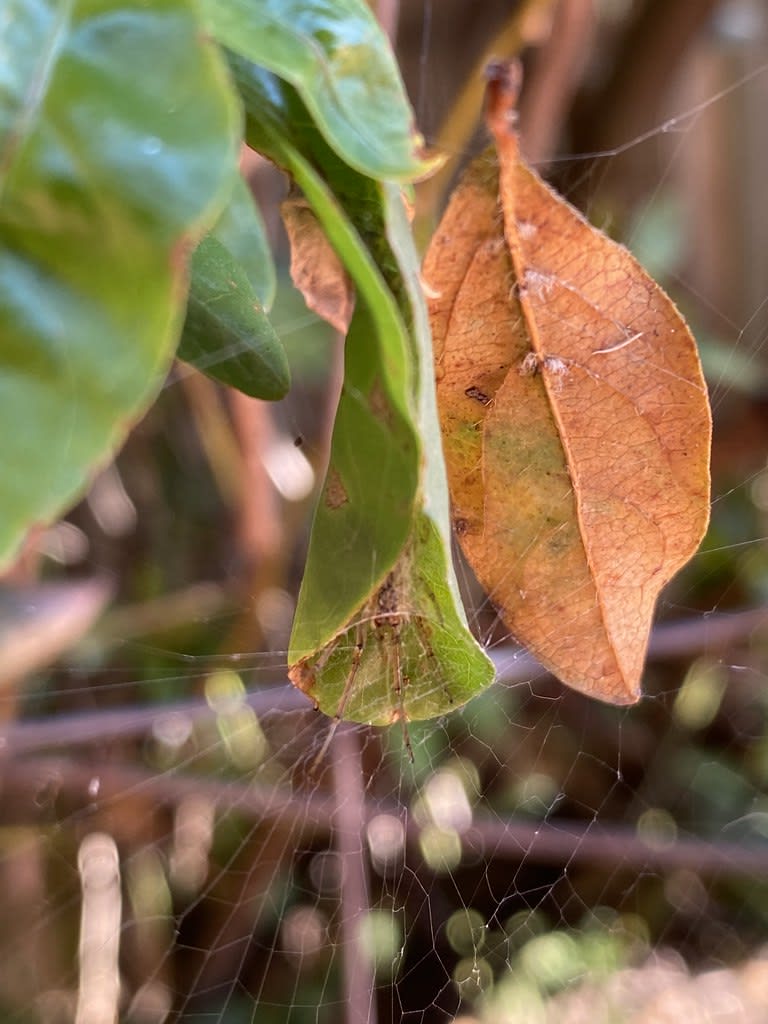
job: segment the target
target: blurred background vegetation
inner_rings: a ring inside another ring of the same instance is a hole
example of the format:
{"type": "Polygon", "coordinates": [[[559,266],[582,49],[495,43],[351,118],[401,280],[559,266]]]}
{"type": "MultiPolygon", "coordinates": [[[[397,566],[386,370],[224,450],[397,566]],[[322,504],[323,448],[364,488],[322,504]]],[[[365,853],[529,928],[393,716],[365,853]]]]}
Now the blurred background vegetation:
{"type": "Polygon", "coordinates": [[[1,604],[0,1020],[56,1022],[109,1020],[84,991],[107,994],[119,962],[121,1019],[133,1021],[421,1021],[672,1020],[764,1020],[768,1017],[768,764],[768,489],[765,337],[768,326],[768,130],[768,14],[762,0],[407,0],[380,0],[376,11],[393,38],[419,124],[429,142],[451,154],[445,171],[417,188],[416,233],[426,241],[459,165],[485,142],[479,123],[483,66],[489,58],[522,51],[527,71],[520,126],[527,158],[600,227],[627,243],[685,311],[699,342],[715,410],[712,526],[701,552],[663,597],[644,683],[645,699],[632,710],[603,707],[563,688],[515,647],[464,572],[469,616],[497,659],[500,682],[458,714],[411,728],[412,765],[400,733],[342,727],[319,771],[308,769],[328,724],[285,682],[284,655],[316,484],[324,466],[340,370],[340,340],[311,316],[290,284],[278,206],[286,190],[279,174],[254,155],[244,159],[283,270],[274,319],[289,352],[295,384],[287,400],[268,407],[178,366],[157,403],[81,504],[63,522],[36,534],[5,580],[1,604]],[[86,919],[96,928],[87,956],[86,919]]]}

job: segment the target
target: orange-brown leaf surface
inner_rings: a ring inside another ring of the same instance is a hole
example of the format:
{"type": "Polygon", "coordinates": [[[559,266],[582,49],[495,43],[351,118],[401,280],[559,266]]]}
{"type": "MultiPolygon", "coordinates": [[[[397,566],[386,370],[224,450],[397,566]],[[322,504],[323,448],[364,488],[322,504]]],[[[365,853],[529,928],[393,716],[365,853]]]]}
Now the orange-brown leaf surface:
{"type": "Polygon", "coordinates": [[[498,162],[485,155],[473,164],[459,185],[430,246],[424,266],[434,338],[438,399],[456,532],[469,563],[513,634],[565,683],[593,696],[619,704],[637,700],[653,609],[660,590],[697,549],[708,520],[711,417],[695,343],[678,310],[627,250],[592,227],[520,160],[514,128],[517,71],[498,67],[489,82],[487,119],[496,143],[498,162]]]}
{"type": "Polygon", "coordinates": [[[342,334],[346,335],[354,309],[354,289],[348,274],[320,225],[314,212],[302,197],[289,197],[281,205],[281,213],[289,240],[291,253],[290,274],[295,287],[301,292],[308,307],[342,334]]]}

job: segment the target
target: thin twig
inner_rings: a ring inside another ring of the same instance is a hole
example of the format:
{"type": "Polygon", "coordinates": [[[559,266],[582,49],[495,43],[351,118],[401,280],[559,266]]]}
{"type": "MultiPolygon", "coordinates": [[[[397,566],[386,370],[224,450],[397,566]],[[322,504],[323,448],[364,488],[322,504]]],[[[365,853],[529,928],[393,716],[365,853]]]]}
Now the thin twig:
{"type": "MultiPolygon", "coordinates": [[[[122,801],[140,795],[171,807],[189,795],[211,799],[220,813],[231,809],[260,821],[279,820],[305,842],[310,838],[327,838],[338,828],[346,829],[350,851],[357,859],[364,856],[363,837],[366,824],[377,815],[391,815],[402,821],[411,856],[420,861],[421,828],[400,804],[390,801],[368,801],[344,788],[337,790],[335,798],[314,792],[299,795],[279,786],[268,786],[253,780],[246,783],[215,780],[168,771],[158,775],[136,768],[111,764],[101,769],[63,758],[39,758],[9,762],[0,767],[3,796],[3,823],[7,822],[15,809],[24,808],[23,824],[35,824],[34,815],[49,825],[52,806],[67,805],[67,817],[58,817],[59,825],[76,824],[84,814],[92,827],[100,813],[109,813],[122,801]]],[[[501,817],[476,813],[469,828],[459,836],[467,860],[475,863],[478,857],[506,858],[515,863],[529,862],[561,865],[565,868],[598,863],[634,871],[666,871],[685,867],[700,874],[765,877],[768,872],[768,843],[724,841],[687,836],[655,843],[638,835],[633,827],[560,819],[545,821],[501,817]]],[[[362,786],[362,774],[356,775],[346,753],[341,752],[339,767],[343,786],[362,786]]],[[[356,727],[346,725],[344,731],[357,743],[356,727]]]]}
{"type": "Polygon", "coordinates": [[[551,32],[541,48],[533,55],[532,64],[519,106],[521,146],[527,161],[537,165],[544,163],[550,159],[561,132],[562,122],[582,73],[587,56],[590,52],[597,16],[593,0],[561,0],[556,8],[551,32]]]}
{"type": "Polygon", "coordinates": [[[272,563],[281,549],[282,535],[279,498],[265,468],[263,455],[273,442],[275,430],[267,404],[231,388],[227,393],[235,433],[241,455],[240,470],[242,481],[237,524],[240,554],[252,572],[272,563]]]}
{"type": "MultiPolygon", "coordinates": [[[[72,713],[0,724],[0,753],[10,756],[33,753],[50,747],[65,748],[93,742],[103,742],[113,738],[144,735],[165,717],[178,715],[192,722],[209,717],[212,713],[209,703],[203,697],[159,705],[72,713]]],[[[682,658],[706,654],[721,658],[730,647],[748,640],[753,632],[768,627],[768,608],[761,607],[733,613],[717,613],[660,625],[653,631],[649,651],[650,659],[682,658]]],[[[311,703],[304,694],[292,686],[279,681],[279,666],[275,665],[271,683],[249,692],[246,697],[247,703],[258,715],[310,711],[311,703]]],[[[516,686],[548,674],[533,657],[514,645],[500,645],[489,652],[497,668],[497,685],[516,686]]],[[[205,659],[194,659],[190,665],[198,667],[205,664],[205,659]]]]}
{"type": "Polygon", "coordinates": [[[359,730],[347,723],[339,725],[331,745],[334,791],[336,804],[333,822],[333,835],[341,866],[340,905],[341,922],[342,970],[346,1007],[346,1024],[376,1024],[375,981],[374,965],[370,952],[365,950],[360,929],[369,911],[368,878],[368,865],[364,842],[366,816],[359,730]]]}
{"type": "Polygon", "coordinates": [[[673,839],[656,844],[639,836],[633,827],[609,826],[568,820],[544,822],[482,818],[478,817],[462,839],[468,853],[568,866],[603,864],[614,869],[621,867],[635,871],[664,871],[685,868],[704,874],[731,874],[762,875],[768,865],[768,844],[758,842],[746,843],[727,842],[689,837],[673,839]]]}
{"type": "Polygon", "coordinates": [[[426,224],[433,224],[448,184],[455,172],[458,159],[466,153],[467,146],[479,122],[485,85],[484,72],[490,60],[518,55],[524,45],[540,43],[547,34],[554,0],[522,0],[502,26],[487,43],[461,88],[441,126],[436,141],[436,148],[446,154],[446,161],[437,172],[420,185],[417,194],[417,217],[426,224]]]}
{"type": "Polygon", "coordinates": [[[376,7],[376,17],[381,27],[388,37],[392,46],[396,43],[400,12],[400,0],[377,0],[376,7]]]}
{"type": "Polygon", "coordinates": [[[200,442],[220,494],[227,505],[232,506],[237,504],[242,487],[240,468],[240,460],[235,438],[220,398],[219,390],[212,380],[189,367],[185,367],[183,372],[179,372],[178,380],[185,394],[200,442]]]}

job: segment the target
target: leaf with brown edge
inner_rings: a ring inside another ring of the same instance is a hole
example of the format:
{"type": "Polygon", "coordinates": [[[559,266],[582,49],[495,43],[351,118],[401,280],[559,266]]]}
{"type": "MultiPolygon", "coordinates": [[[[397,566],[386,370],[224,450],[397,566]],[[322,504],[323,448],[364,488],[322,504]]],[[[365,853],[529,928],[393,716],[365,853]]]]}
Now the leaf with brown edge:
{"type": "Polygon", "coordinates": [[[281,205],[281,213],[288,237],[291,251],[290,274],[295,287],[301,292],[308,307],[343,335],[347,333],[354,309],[354,288],[350,277],[323,230],[313,210],[301,195],[290,195],[281,205]]]}
{"type": "Polygon", "coordinates": [[[636,702],[655,602],[660,590],[696,551],[708,523],[711,414],[694,340],[676,307],[627,250],[592,227],[520,160],[513,122],[520,75],[514,66],[493,68],[489,80],[487,117],[499,158],[479,157],[459,185],[430,246],[424,266],[434,338],[438,400],[456,529],[464,554],[509,628],[563,682],[592,696],[618,704],[636,702]]]}

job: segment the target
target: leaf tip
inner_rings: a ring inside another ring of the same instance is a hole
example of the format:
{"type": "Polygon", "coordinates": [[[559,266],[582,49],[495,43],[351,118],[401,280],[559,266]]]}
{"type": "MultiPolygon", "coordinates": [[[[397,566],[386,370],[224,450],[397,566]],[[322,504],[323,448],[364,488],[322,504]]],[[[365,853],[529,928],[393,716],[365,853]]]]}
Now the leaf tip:
{"type": "Polygon", "coordinates": [[[625,683],[624,687],[618,690],[613,690],[607,693],[596,693],[597,696],[617,706],[629,706],[637,704],[642,696],[642,690],[638,682],[631,684],[625,683]]]}
{"type": "Polygon", "coordinates": [[[303,658],[289,666],[287,675],[290,681],[293,685],[307,696],[318,706],[313,693],[315,687],[316,679],[315,671],[308,658],[303,658]]]}
{"type": "Polygon", "coordinates": [[[422,136],[416,132],[415,139],[414,153],[417,164],[416,173],[406,179],[414,183],[419,183],[429,178],[443,167],[449,158],[449,155],[426,145],[422,136]]]}

